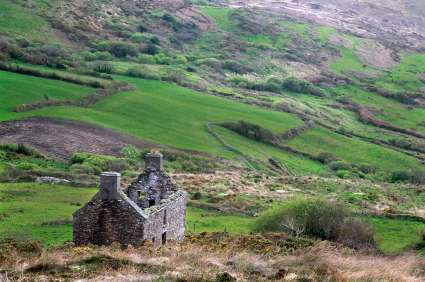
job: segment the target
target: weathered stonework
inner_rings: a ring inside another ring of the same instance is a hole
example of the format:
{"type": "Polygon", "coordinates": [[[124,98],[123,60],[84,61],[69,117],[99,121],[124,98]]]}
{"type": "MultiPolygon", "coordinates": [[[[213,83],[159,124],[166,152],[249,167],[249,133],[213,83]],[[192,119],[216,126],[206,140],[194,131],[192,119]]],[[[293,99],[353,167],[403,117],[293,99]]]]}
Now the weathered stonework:
{"type": "Polygon", "coordinates": [[[85,245],[89,244],[102,245],[108,245],[115,242],[125,245],[137,245],[146,240],[151,240],[154,246],[160,246],[170,240],[177,241],[184,239],[186,211],[186,193],[178,188],[164,172],[162,166],[162,156],[158,154],[148,154],[145,161],[146,165],[145,171],[124,191],[120,185],[120,173],[102,173],[101,178],[101,189],[92,200],[74,214],[73,238],[75,245],[85,245]]]}

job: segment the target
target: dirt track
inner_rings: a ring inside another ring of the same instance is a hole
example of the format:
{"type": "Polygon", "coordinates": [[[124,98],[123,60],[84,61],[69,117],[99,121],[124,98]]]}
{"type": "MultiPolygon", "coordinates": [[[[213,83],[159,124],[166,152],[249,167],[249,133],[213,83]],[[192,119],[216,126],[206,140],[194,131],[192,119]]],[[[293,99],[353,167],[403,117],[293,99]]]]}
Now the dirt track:
{"type": "Polygon", "coordinates": [[[47,155],[61,159],[69,159],[75,152],[87,152],[114,155],[118,155],[122,147],[131,144],[139,148],[154,147],[161,147],[151,143],[141,141],[135,138],[99,126],[72,121],[39,117],[35,117],[23,120],[2,122],[0,124],[0,143],[4,144],[9,143],[22,143],[47,155]]]}

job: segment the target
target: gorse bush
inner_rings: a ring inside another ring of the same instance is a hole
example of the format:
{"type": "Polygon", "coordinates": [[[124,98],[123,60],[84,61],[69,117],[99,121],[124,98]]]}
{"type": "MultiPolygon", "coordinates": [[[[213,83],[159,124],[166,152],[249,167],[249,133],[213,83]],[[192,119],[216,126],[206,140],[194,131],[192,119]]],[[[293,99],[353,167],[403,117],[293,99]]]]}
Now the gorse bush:
{"type": "Polygon", "coordinates": [[[306,81],[298,79],[294,77],[288,77],[283,81],[282,86],[283,89],[288,91],[309,94],[317,96],[322,96],[323,94],[322,90],[319,88],[306,81]]]}
{"type": "Polygon", "coordinates": [[[396,171],[392,173],[389,180],[393,183],[400,182],[406,182],[414,184],[425,184],[425,172],[418,170],[404,170],[402,171],[396,171]]]}
{"type": "Polygon", "coordinates": [[[232,122],[222,123],[221,125],[226,128],[238,133],[244,136],[254,140],[269,144],[273,144],[279,140],[279,138],[273,134],[270,130],[263,128],[261,126],[243,121],[239,121],[237,122],[232,122]]]}
{"type": "Polygon", "coordinates": [[[95,72],[111,74],[114,72],[114,67],[111,63],[99,61],[97,62],[95,62],[92,67],[95,72]]]}
{"type": "Polygon", "coordinates": [[[375,246],[373,230],[368,223],[360,219],[354,218],[350,211],[341,204],[321,199],[308,199],[300,198],[280,206],[273,208],[261,216],[256,222],[254,230],[258,232],[287,232],[297,236],[310,236],[321,239],[341,243],[354,248],[371,248],[375,246]]]}
{"type": "Polygon", "coordinates": [[[104,41],[99,43],[96,47],[98,51],[106,51],[117,57],[121,58],[129,56],[132,57],[136,56],[138,53],[138,51],[135,45],[126,42],[116,41],[104,41]]]}
{"type": "Polygon", "coordinates": [[[73,168],[77,164],[84,165],[84,167],[88,167],[92,169],[95,174],[99,174],[103,171],[116,171],[120,172],[129,168],[129,163],[124,159],[120,159],[115,157],[109,156],[98,155],[87,153],[78,153],[73,156],[71,160],[71,164],[73,168]]]}

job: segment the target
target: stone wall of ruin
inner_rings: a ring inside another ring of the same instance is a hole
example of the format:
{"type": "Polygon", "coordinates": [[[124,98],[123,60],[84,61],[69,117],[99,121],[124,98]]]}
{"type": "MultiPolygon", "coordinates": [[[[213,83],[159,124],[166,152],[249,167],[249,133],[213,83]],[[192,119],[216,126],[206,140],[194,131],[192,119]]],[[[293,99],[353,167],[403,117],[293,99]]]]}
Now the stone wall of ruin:
{"type": "Polygon", "coordinates": [[[166,234],[166,241],[179,241],[184,239],[186,212],[186,194],[182,191],[178,191],[165,200],[158,206],[154,206],[144,210],[150,218],[145,222],[144,237],[147,240],[152,240],[155,246],[158,246],[162,244],[162,237],[165,232],[166,234]]]}
{"type": "Polygon", "coordinates": [[[74,225],[73,240],[76,245],[86,245],[90,244],[99,245],[109,245],[115,242],[125,245],[139,245],[143,239],[144,225],[145,219],[138,214],[136,210],[124,200],[94,200],[76,213],[74,219],[74,225]]]}

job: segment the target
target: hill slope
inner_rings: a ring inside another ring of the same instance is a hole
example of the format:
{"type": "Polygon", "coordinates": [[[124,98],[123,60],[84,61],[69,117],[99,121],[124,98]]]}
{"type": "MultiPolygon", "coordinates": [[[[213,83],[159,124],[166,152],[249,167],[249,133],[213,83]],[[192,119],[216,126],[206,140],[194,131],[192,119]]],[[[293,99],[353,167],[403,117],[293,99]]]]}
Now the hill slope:
{"type": "MultiPolygon", "coordinates": [[[[88,108],[49,107],[32,112],[3,114],[3,120],[39,115],[75,119],[108,127],[154,143],[204,152],[226,158],[249,157],[266,164],[273,157],[297,173],[337,173],[350,177],[363,176],[364,171],[394,172],[400,170],[423,170],[425,129],[424,111],[425,97],[423,39],[423,8],[420,3],[409,1],[377,2],[372,4],[367,1],[324,1],[313,4],[307,1],[243,1],[153,1],[91,1],[62,4],[58,1],[4,2],[5,22],[11,22],[20,17],[20,25],[3,24],[1,31],[0,50],[5,60],[32,63],[93,75],[118,74],[117,79],[136,85],[137,91],[111,96],[88,108]],[[257,126],[275,136],[272,141],[228,131],[220,123],[241,121],[257,126]],[[139,78],[170,81],[185,87],[180,89],[174,85],[144,80],[139,78]],[[30,21],[36,23],[36,32],[27,32],[30,21]],[[209,97],[205,94],[222,96],[232,101],[209,97]],[[222,141],[237,150],[228,152],[222,141]],[[205,95],[196,94],[186,88],[196,89],[205,95]],[[256,105],[248,108],[240,103],[256,105]],[[208,123],[215,123],[207,132],[208,123]]],[[[82,98],[73,89],[67,99],[82,98]]],[[[34,100],[17,101],[9,100],[17,106],[34,100]]],[[[3,80],[12,74],[1,73],[3,80]]],[[[23,91],[9,88],[10,93],[23,91]]],[[[56,93],[52,98],[64,98],[56,93]]]]}

